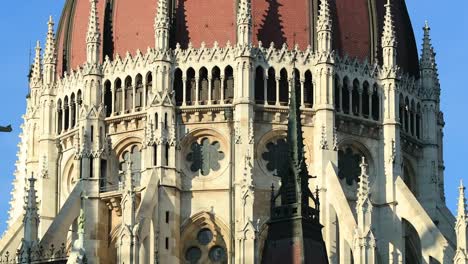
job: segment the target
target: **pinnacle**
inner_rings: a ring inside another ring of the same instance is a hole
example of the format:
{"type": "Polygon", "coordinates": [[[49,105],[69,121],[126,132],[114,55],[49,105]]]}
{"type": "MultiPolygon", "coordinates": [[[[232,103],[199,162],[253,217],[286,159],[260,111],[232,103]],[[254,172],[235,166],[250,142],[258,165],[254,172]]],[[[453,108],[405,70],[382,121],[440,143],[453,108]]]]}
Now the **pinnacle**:
{"type": "Polygon", "coordinates": [[[359,199],[364,199],[368,197],[369,193],[369,179],[367,171],[368,167],[365,157],[362,157],[362,160],[360,166],[361,170],[360,179],[358,190],[358,195],[359,199]]]}
{"type": "Polygon", "coordinates": [[[462,181],[461,179],[459,189],[458,208],[458,214],[457,218],[465,218],[466,216],[466,205],[465,192],[465,188],[462,181]]]}
{"type": "Polygon", "coordinates": [[[423,27],[424,33],[422,52],[421,59],[421,68],[427,70],[434,70],[436,69],[435,60],[435,54],[434,49],[431,42],[430,34],[430,30],[431,30],[427,21],[425,21],[425,26],[423,27]]]}
{"type": "Polygon", "coordinates": [[[155,20],[155,29],[161,28],[168,29],[169,27],[169,20],[168,5],[167,0],[160,0],[158,3],[157,14],[155,20]]]}
{"type": "Polygon", "coordinates": [[[55,62],[55,57],[56,53],[55,46],[55,39],[54,26],[54,22],[52,16],[49,17],[48,26],[48,30],[46,39],[46,43],[44,57],[44,63],[54,64],[55,62]]]}
{"type": "Polygon", "coordinates": [[[34,83],[35,82],[39,82],[41,79],[42,78],[41,73],[41,48],[40,41],[37,41],[36,44],[35,51],[35,55],[33,68],[31,77],[34,83]]]}
{"type": "Polygon", "coordinates": [[[329,0],[322,0],[320,4],[320,10],[317,27],[318,31],[330,31],[332,26],[331,16],[330,13],[330,9],[329,0]]]}
{"type": "Polygon", "coordinates": [[[392,5],[390,0],[387,0],[387,4],[385,5],[386,9],[385,17],[384,22],[384,30],[382,40],[383,47],[390,47],[388,46],[394,47],[396,44],[396,35],[394,22],[392,10],[392,5]]]}
{"type": "Polygon", "coordinates": [[[249,0],[241,0],[239,4],[238,15],[238,24],[243,24],[247,23],[251,24],[252,19],[251,6],[251,1],[249,0]]]}
{"type": "Polygon", "coordinates": [[[99,25],[97,15],[97,0],[90,0],[90,11],[88,28],[87,35],[87,43],[99,43],[100,34],[99,29],[99,25]]]}

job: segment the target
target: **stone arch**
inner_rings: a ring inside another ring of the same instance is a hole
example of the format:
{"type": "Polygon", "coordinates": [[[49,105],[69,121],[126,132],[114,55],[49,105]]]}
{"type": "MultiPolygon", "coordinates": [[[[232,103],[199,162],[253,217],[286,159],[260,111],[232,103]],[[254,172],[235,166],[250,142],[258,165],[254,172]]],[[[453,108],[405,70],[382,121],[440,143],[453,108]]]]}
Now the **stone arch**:
{"type": "Polygon", "coordinates": [[[230,248],[229,230],[228,226],[224,224],[222,220],[217,217],[213,214],[206,212],[199,212],[188,219],[182,224],[181,231],[181,240],[183,243],[180,247],[180,258],[187,260],[189,254],[189,250],[197,248],[201,254],[198,263],[216,264],[214,263],[221,263],[213,260],[210,255],[210,251],[217,249],[224,250],[226,262],[231,253],[230,248]]]}
{"type": "Polygon", "coordinates": [[[114,85],[115,89],[115,96],[114,101],[115,99],[114,108],[115,114],[117,115],[123,112],[123,95],[124,93],[122,87],[122,82],[120,78],[117,78],[115,81],[114,85]]]}
{"type": "Polygon", "coordinates": [[[125,80],[125,86],[124,99],[125,97],[124,106],[125,112],[127,113],[133,110],[133,99],[134,95],[133,88],[133,82],[131,76],[127,76],[125,80]]]}
{"type": "Polygon", "coordinates": [[[221,71],[219,67],[215,65],[212,69],[211,74],[211,100],[213,104],[220,104],[221,102],[221,91],[222,87],[221,76],[221,71]]]}
{"type": "Polygon", "coordinates": [[[229,104],[233,102],[234,96],[234,72],[232,67],[231,66],[227,66],[224,71],[224,98],[225,102],[229,104]]]}

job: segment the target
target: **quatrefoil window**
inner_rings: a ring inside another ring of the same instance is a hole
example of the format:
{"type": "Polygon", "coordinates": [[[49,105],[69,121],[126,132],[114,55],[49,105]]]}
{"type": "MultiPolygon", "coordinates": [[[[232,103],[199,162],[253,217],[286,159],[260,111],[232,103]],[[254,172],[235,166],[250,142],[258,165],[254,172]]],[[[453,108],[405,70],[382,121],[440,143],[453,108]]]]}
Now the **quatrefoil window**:
{"type": "Polygon", "coordinates": [[[206,176],[212,171],[216,171],[220,170],[221,166],[220,161],[224,159],[225,155],[220,149],[221,145],[218,141],[210,142],[209,138],[203,138],[200,142],[196,142],[192,143],[191,148],[191,152],[186,156],[187,161],[191,162],[190,169],[193,172],[200,172],[201,175],[206,176]]]}
{"type": "Polygon", "coordinates": [[[288,158],[289,152],[288,148],[288,144],[285,139],[278,139],[278,140],[270,142],[266,145],[266,151],[262,154],[262,158],[266,161],[266,166],[267,170],[275,174],[275,176],[282,176],[278,175],[281,169],[287,167],[289,159],[288,158]]]}

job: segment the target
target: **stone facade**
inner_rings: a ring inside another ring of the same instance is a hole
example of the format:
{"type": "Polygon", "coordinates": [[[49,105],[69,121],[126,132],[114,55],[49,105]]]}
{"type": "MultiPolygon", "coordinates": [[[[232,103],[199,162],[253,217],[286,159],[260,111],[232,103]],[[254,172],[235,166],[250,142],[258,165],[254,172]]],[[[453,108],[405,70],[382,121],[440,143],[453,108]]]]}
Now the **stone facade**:
{"type": "Polygon", "coordinates": [[[320,215],[327,252],[330,263],[382,263],[453,263],[466,263],[466,213],[463,197],[457,221],[445,205],[442,143],[444,120],[440,107],[440,89],[434,50],[430,42],[429,25],[424,27],[424,41],[420,63],[420,76],[414,77],[400,69],[397,58],[399,47],[391,2],[387,2],[381,44],[382,62],[371,64],[339,55],[333,51],[334,22],[327,1],[321,1],[322,8],[317,21],[317,42],[315,48],[264,46],[254,40],[251,0],[242,0],[237,3],[236,43],[193,46],[171,48],[170,1],[159,0],[154,23],[154,46],[146,51],[101,61],[101,29],[97,0],[90,0],[86,46],[86,62],[77,70],[64,75],[56,74],[58,62],[53,20],[50,20],[44,53],[38,43],[30,81],[30,89],[19,149],[16,178],[12,195],[9,225],[0,243],[0,254],[15,262],[15,253],[21,262],[30,249],[48,260],[66,254],[70,263],[260,263],[270,212],[271,187],[278,189],[280,181],[276,173],[285,160],[289,89],[297,85],[301,87],[301,114],[308,171],[315,177],[309,182],[311,190],[319,189],[320,215]],[[47,255],[38,249],[56,248],[47,255]],[[24,215],[22,197],[28,197],[24,215]]]}

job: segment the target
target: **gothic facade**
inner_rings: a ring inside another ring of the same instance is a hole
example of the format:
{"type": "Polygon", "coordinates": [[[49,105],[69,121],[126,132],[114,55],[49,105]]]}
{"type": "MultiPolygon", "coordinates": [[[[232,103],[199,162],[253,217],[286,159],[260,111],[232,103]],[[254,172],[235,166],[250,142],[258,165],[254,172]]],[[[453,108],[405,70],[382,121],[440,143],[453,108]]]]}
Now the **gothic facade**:
{"type": "Polygon", "coordinates": [[[404,0],[311,0],[307,1],[293,0],[141,0],[67,0],[57,32],[50,18],[44,51],[38,43],[30,77],[30,89],[19,149],[8,227],[0,242],[1,263],[231,263],[246,264],[261,263],[271,212],[272,191],[280,188],[280,172],[289,156],[287,134],[290,89],[298,86],[306,166],[310,174],[309,190],[317,191],[320,221],[329,263],[468,263],[467,222],[464,188],[460,187],[459,215],[456,219],[445,205],[444,190],[443,130],[444,118],[440,108],[440,87],[434,49],[431,43],[429,26],[425,24],[422,52],[419,60],[404,0]]]}

